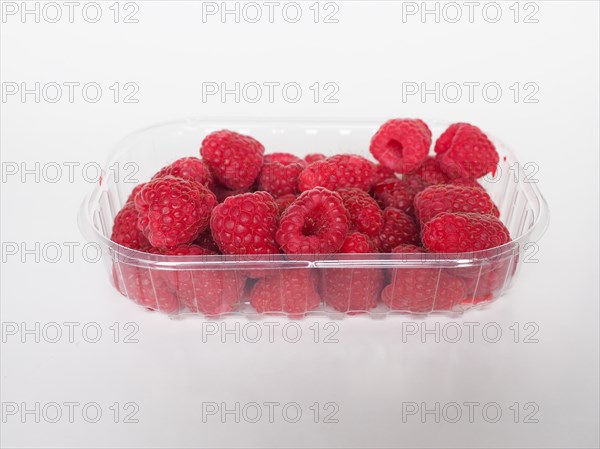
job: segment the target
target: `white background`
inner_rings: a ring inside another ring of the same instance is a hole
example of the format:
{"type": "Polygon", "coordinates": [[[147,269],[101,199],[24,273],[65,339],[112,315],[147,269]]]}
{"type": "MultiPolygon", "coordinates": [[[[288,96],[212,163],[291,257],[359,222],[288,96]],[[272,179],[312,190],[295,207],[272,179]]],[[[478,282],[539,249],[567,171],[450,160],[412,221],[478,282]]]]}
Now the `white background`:
{"type": "Polygon", "coordinates": [[[129,132],[156,122],[190,116],[359,117],[427,117],[472,122],[508,142],[522,161],[538,163],[539,186],[549,203],[552,219],[534,263],[525,266],[515,287],[497,303],[459,318],[430,318],[415,324],[433,329],[452,321],[466,332],[458,343],[408,333],[411,321],[397,317],[380,320],[357,317],[337,322],[336,343],[324,343],[326,319],[301,321],[301,341],[289,344],[277,327],[272,344],[265,335],[257,344],[209,335],[202,320],[176,321],[139,309],[112,289],[102,265],[85,262],[79,248],[71,262],[65,252],[57,263],[3,253],[1,292],[2,345],[1,350],[2,447],[531,447],[598,447],[598,410],[598,236],[599,10],[597,2],[539,2],[517,5],[517,24],[513,2],[499,2],[502,18],[492,24],[497,10],[479,1],[470,24],[467,4],[438,5],[440,16],[403,15],[422,2],[337,2],[336,23],[324,23],[324,14],[334,9],[321,3],[318,24],[308,2],[301,2],[302,18],[294,24],[281,15],[283,1],[269,24],[267,7],[261,3],[263,19],[253,24],[254,10],[241,17],[202,16],[202,1],[168,2],[136,2],[138,23],[122,23],[135,6],[120,5],[119,23],[115,23],[111,2],[99,2],[103,15],[97,23],[87,22],[81,1],[70,24],[67,7],[59,2],[64,17],[54,24],[55,10],[46,9],[39,21],[4,8],[1,25],[1,76],[4,94],[10,86],[97,82],[104,91],[98,103],[87,102],[78,89],[69,103],[66,88],[60,101],[8,95],[1,102],[1,149],[3,169],[15,162],[29,168],[57,163],[65,170],[57,182],[20,176],[8,176],[1,183],[1,239],[34,248],[35,244],[84,242],[75,220],[81,200],[92,188],[79,167],[70,181],[64,163],[103,163],[114,143],[129,132]],[[269,82],[298,82],[303,89],[302,99],[293,104],[277,93],[273,102],[202,96],[202,83],[269,82]],[[272,424],[265,415],[257,424],[231,415],[202,418],[202,403],[226,403],[229,408],[251,402],[298,403],[304,415],[298,423],[288,423],[277,408],[272,424]],[[472,103],[464,89],[462,99],[453,103],[454,91],[440,97],[403,96],[403,83],[425,83],[430,89],[436,83],[498,83],[503,96],[494,104],[476,88],[472,103]],[[478,402],[473,422],[465,415],[453,425],[454,409],[423,424],[419,415],[401,417],[407,402],[421,404],[478,402]],[[56,412],[47,407],[38,424],[34,413],[21,415],[22,408],[42,407],[51,402],[98,403],[103,413],[99,423],[87,423],[78,407],[71,423],[64,404],[59,422],[50,423],[56,412]],[[315,83],[337,83],[336,103],[315,102],[309,87],[315,83]],[[42,335],[16,333],[51,322],[59,323],[65,335],[54,344],[42,335]],[[136,83],[138,103],[114,102],[111,84],[136,83]],[[486,403],[497,403],[504,413],[497,423],[487,422],[480,409],[486,403]],[[89,322],[104,331],[98,343],[87,343],[80,331],[89,322]],[[489,323],[503,330],[498,343],[487,343],[480,330],[489,323]],[[336,423],[324,423],[323,406],[330,402],[337,403],[336,423]],[[136,423],[124,423],[124,403],[137,403],[136,423]],[[132,321],[137,328],[136,343],[124,343],[124,325],[132,321]],[[524,423],[526,403],[535,403],[537,423],[524,423]],[[525,103],[523,84],[532,82],[540,89],[525,103]],[[467,337],[465,321],[478,323],[472,343],[467,337]],[[71,344],[65,322],[79,323],[71,344]],[[317,401],[322,409],[317,424],[310,406],[317,401]],[[121,412],[115,424],[111,405],[117,401],[121,412]],[[536,327],[535,342],[525,344],[526,336],[536,327]],[[12,402],[20,408],[16,416],[6,412],[12,402]],[[520,83],[521,96],[515,101],[513,83],[520,83]],[[519,403],[519,423],[514,423],[514,403],[519,403]],[[116,321],[121,331],[117,339],[110,328],[116,321]],[[453,24],[458,5],[463,16],[453,24]],[[513,322],[521,330],[515,342],[513,322]],[[312,330],[321,329],[317,344],[312,330]]]}

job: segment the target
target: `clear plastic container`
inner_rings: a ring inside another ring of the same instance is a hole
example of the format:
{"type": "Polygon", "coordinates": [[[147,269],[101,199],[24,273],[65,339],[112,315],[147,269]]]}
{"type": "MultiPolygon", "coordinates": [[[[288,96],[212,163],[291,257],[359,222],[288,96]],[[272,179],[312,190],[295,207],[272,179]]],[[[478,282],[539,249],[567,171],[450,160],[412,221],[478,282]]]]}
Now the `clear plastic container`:
{"type": "MultiPolygon", "coordinates": [[[[270,294],[282,297],[282,307],[271,312],[296,318],[308,315],[323,315],[335,318],[363,312],[376,318],[396,313],[428,314],[433,313],[456,314],[499,298],[513,284],[526,256],[546,229],[549,218],[546,202],[513,153],[499,141],[492,138],[500,155],[500,166],[495,178],[480,180],[500,210],[502,220],[511,233],[512,242],[490,250],[456,254],[339,254],[297,257],[282,255],[256,256],[167,256],[144,253],[125,248],[110,240],[114,218],[137,183],[147,181],[159,169],[180,157],[199,156],[200,143],[207,134],[217,129],[231,129],[254,137],[263,143],[267,152],[290,152],[300,156],[316,152],[331,155],[337,153],[356,153],[372,160],[368,150],[371,137],[383,121],[288,121],[265,119],[247,120],[187,120],[161,124],[138,131],[121,141],[107,164],[101,182],[84,200],[79,215],[80,227],[87,239],[100,245],[110,280],[119,292],[144,308],[166,313],[173,317],[241,315],[256,318],[263,316],[251,305],[250,296],[258,277],[276,275],[278,280],[270,294]],[[286,280],[300,276],[312,285],[290,284],[286,280]],[[288,297],[293,299],[296,308],[292,310],[284,305],[288,297]],[[322,300],[315,300],[313,280],[322,300]],[[310,270],[293,273],[285,270],[310,270]]],[[[435,138],[447,128],[447,123],[428,122],[435,138]]]]}

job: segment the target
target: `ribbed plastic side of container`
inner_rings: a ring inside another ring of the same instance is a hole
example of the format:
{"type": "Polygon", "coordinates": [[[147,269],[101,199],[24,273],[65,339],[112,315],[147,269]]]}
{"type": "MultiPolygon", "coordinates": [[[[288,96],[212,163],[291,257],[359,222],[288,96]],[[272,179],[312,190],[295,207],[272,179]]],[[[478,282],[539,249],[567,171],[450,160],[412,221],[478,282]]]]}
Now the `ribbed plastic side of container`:
{"type": "MultiPolygon", "coordinates": [[[[263,143],[267,152],[288,152],[301,156],[315,152],[327,154],[354,153],[372,159],[368,151],[370,138],[382,122],[282,121],[266,120],[223,121],[191,120],[169,123],[148,128],[131,135],[118,144],[113,156],[106,165],[101,183],[84,201],[79,215],[80,226],[85,236],[100,245],[110,278],[119,292],[143,307],[176,316],[221,316],[233,314],[259,318],[264,310],[294,317],[309,315],[325,315],[333,318],[365,312],[375,317],[396,313],[460,313],[498,298],[512,286],[525,258],[534,252],[536,243],[548,225],[548,209],[529,167],[521,165],[513,153],[500,142],[494,139],[501,161],[496,176],[480,180],[500,210],[501,218],[511,233],[512,242],[495,249],[466,254],[406,254],[328,255],[292,258],[284,256],[195,256],[173,257],[141,253],[117,245],[109,240],[114,219],[136,184],[149,180],[157,170],[180,157],[198,156],[201,140],[210,132],[220,129],[231,129],[254,137],[263,143]]],[[[428,122],[436,139],[447,125],[428,122]]]]}

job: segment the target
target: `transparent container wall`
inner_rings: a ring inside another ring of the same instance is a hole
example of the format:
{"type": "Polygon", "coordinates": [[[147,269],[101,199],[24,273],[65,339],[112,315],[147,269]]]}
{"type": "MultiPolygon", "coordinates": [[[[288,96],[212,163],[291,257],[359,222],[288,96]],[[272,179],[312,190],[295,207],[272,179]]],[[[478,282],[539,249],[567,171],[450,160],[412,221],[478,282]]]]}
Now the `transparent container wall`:
{"type": "MultiPolygon", "coordinates": [[[[480,180],[500,210],[501,219],[510,231],[513,242],[493,253],[482,255],[427,255],[418,260],[387,254],[357,256],[351,259],[297,263],[295,269],[312,271],[310,276],[284,271],[292,268],[284,256],[271,258],[254,271],[246,269],[231,256],[213,256],[211,260],[148,255],[122,248],[109,241],[114,218],[135,186],[150,179],[160,168],[183,156],[199,156],[200,143],[209,132],[225,128],[253,136],[264,144],[266,152],[288,152],[301,156],[311,153],[354,153],[372,159],[369,150],[370,139],[380,123],[292,122],[247,121],[243,122],[215,122],[190,120],[152,127],[129,136],[118,145],[114,157],[108,162],[102,182],[85,201],[81,213],[82,231],[103,246],[105,262],[112,281],[118,291],[144,307],[174,315],[208,315],[239,314],[259,317],[261,304],[250,302],[251,291],[265,273],[280,281],[274,288],[283,295],[280,310],[272,303],[268,310],[295,317],[304,315],[287,304],[285,295],[291,295],[284,287],[297,288],[311,309],[308,314],[340,315],[367,312],[374,316],[395,313],[457,313],[497,298],[511,286],[520,267],[526,245],[534,242],[541,236],[547,223],[547,208],[529,172],[525,173],[513,153],[500,142],[494,141],[501,157],[497,176],[480,180]],[[426,285],[422,294],[411,299],[407,294],[411,282],[426,285]],[[287,285],[287,280],[301,277],[308,287],[287,285]],[[315,306],[313,283],[322,301],[315,306]],[[334,286],[337,281],[348,288],[342,292],[334,286]],[[463,298],[456,298],[462,288],[463,298]]],[[[448,126],[429,122],[435,139],[448,126]]],[[[302,305],[302,297],[292,300],[302,305]]]]}

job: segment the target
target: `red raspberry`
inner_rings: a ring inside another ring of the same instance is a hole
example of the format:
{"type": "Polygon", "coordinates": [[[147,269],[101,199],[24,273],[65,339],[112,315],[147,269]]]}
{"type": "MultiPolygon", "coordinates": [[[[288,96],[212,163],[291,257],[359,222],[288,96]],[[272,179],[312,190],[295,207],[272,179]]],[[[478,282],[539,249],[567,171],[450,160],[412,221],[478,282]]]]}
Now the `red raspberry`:
{"type": "Polygon", "coordinates": [[[452,310],[456,304],[462,300],[465,294],[464,280],[450,275],[440,269],[424,268],[397,268],[392,271],[392,279],[390,284],[383,289],[382,300],[390,309],[395,310],[416,313],[426,313],[432,311],[443,311],[452,310]]]}
{"type": "Polygon", "coordinates": [[[281,214],[296,200],[297,196],[294,194],[288,194],[276,198],[275,200],[281,214]]]}
{"type": "Polygon", "coordinates": [[[373,239],[367,235],[359,232],[354,231],[349,233],[343,243],[338,253],[377,253],[378,249],[373,239]]]}
{"type": "Polygon", "coordinates": [[[433,157],[428,157],[423,163],[423,164],[414,171],[409,174],[403,176],[403,179],[408,182],[413,178],[421,179],[420,180],[424,188],[432,185],[445,184],[448,182],[448,176],[443,172],[437,159],[433,157]]]}
{"type": "Polygon", "coordinates": [[[247,193],[249,189],[245,188],[246,189],[237,189],[233,190],[226,187],[218,183],[215,183],[212,190],[216,197],[218,202],[221,203],[227,198],[231,196],[234,196],[242,194],[247,193]]]}
{"type": "Polygon", "coordinates": [[[435,185],[427,188],[416,195],[414,201],[416,216],[422,226],[436,216],[444,212],[465,212],[482,214],[487,215],[494,215],[498,210],[485,190],[477,188],[452,185],[435,185]]]}
{"type": "Polygon", "coordinates": [[[213,182],[213,178],[209,168],[202,160],[194,157],[185,157],[175,161],[171,164],[164,167],[151,178],[155,179],[169,175],[179,178],[197,182],[209,188],[212,188],[213,182]]]}
{"type": "Polygon", "coordinates": [[[408,173],[416,169],[427,158],[431,144],[431,132],[425,123],[420,120],[406,119],[392,119],[383,124],[375,134],[371,141],[370,150],[374,157],[382,164],[398,173],[408,173]]]}
{"type": "Polygon", "coordinates": [[[449,179],[448,184],[460,186],[479,188],[480,189],[485,190],[485,189],[478,181],[473,179],[460,178],[456,178],[451,180],[450,181],[449,179]]]}
{"type": "Polygon", "coordinates": [[[195,244],[188,244],[184,245],[180,245],[176,247],[166,249],[161,252],[165,255],[178,256],[201,256],[216,255],[217,253],[195,244]]]}
{"type": "MultiPolygon", "coordinates": [[[[169,272],[168,283],[175,292],[182,305],[187,308],[190,312],[208,315],[217,315],[232,311],[242,297],[245,284],[245,278],[240,272],[229,270],[191,270],[177,270],[169,272]]],[[[200,256],[210,256],[216,253],[196,245],[185,245],[164,252],[168,255],[185,256],[193,255],[200,256]]]]}
{"type": "Polygon", "coordinates": [[[426,250],[422,247],[411,244],[401,244],[394,248],[391,252],[396,254],[417,253],[426,253],[426,250]]]}
{"type": "Polygon", "coordinates": [[[344,189],[339,189],[338,192],[342,199],[345,206],[351,217],[350,226],[350,230],[356,230],[371,237],[376,237],[380,232],[383,226],[383,214],[376,201],[364,191],[356,188],[346,188],[344,189]]]}
{"type": "Polygon", "coordinates": [[[485,272],[477,270],[479,275],[468,277],[462,277],[465,283],[466,293],[464,298],[462,304],[467,306],[473,304],[477,304],[494,299],[497,296],[499,296],[504,285],[509,276],[508,272],[510,260],[507,260],[503,263],[499,264],[498,268],[485,272]]]}
{"type": "Polygon", "coordinates": [[[284,153],[276,153],[265,156],[264,164],[258,177],[257,182],[258,190],[263,190],[269,192],[275,197],[297,193],[298,176],[307,164],[306,162],[290,154],[284,153]]]}
{"type": "Polygon", "coordinates": [[[316,188],[303,192],[282,214],[276,235],[276,239],[284,252],[290,254],[311,254],[334,253],[338,251],[343,243],[349,228],[349,215],[339,194],[321,187],[316,188]]]}
{"type": "MultiPolygon", "coordinates": [[[[376,306],[376,302],[383,287],[384,277],[383,270],[376,268],[333,268],[321,270],[321,293],[324,301],[338,311],[345,312],[352,314],[366,311],[376,306]]],[[[348,235],[339,252],[346,253],[373,253],[377,251],[373,242],[368,236],[354,231],[348,235]]]]}
{"type": "Polygon", "coordinates": [[[182,244],[190,243],[202,232],[207,228],[211,212],[216,203],[216,199],[213,193],[201,184],[172,176],[166,176],[148,182],[135,197],[135,206],[139,214],[138,226],[154,247],[165,248],[172,247],[182,244]]]}
{"type": "Polygon", "coordinates": [[[214,240],[224,254],[275,254],[280,252],[275,241],[275,235],[279,210],[272,196],[266,192],[255,192],[229,197],[222,203],[214,208],[210,222],[210,226],[214,240]]]}
{"type": "Polygon", "coordinates": [[[388,207],[393,207],[401,210],[411,216],[414,212],[414,205],[413,201],[416,193],[415,187],[402,180],[399,179],[395,180],[389,180],[378,184],[373,187],[372,192],[373,196],[380,206],[384,209],[388,207]]]}
{"type": "Polygon", "coordinates": [[[281,269],[258,281],[251,292],[251,303],[258,313],[285,313],[293,317],[301,317],[308,311],[315,309],[320,305],[321,299],[317,290],[317,276],[314,270],[308,269],[281,269]]]}
{"type": "Polygon", "coordinates": [[[327,158],[328,157],[323,154],[317,153],[312,153],[305,156],[304,159],[308,164],[310,164],[317,161],[322,160],[327,158]]]}
{"type": "Polygon", "coordinates": [[[389,207],[383,211],[384,225],[380,233],[376,238],[376,242],[381,252],[391,252],[393,248],[403,244],[419,244],[419,239],[418,228],[412,217],[397,208],[389,207]]]}
{"type": "Polygon", "coordinates": [[[381,182],[392,179],[393,180],[397,179],[394,171],[385,166],[380,164],[375,164],[375,170],[373,178],[373,186],[381,182]]]}
{"type": "Polygon", "coordinates": [[[501,221],[492,216],[469,213],[442,213],[426,223],[422,231],[422,240],[425,247],[431,252],[450,253],[455,253],[477,251],[497,247],[510,241],[510,236],[508,231],[501,221]]]}
{"type": "Polygon", "coordinates": [[[221,254],[220,249],[214,240],[209,228],[204,233],[200,234],[194,241],[194,245],[200,246],[207,251],[214,254],[221,254]]]}
{"type": "Polygon", "coordinates": [[[435,145],[435,150],[442,169],[450,178],[461,178],[476,179],[484,176],[488,173],[495,174],[499,160],[499,156],[494,145],[480,129],[472,125],[464,123],[457,123],[452,125],[440,136],[435,145]]]}
{"type": "Polygon", "coordinates": [[[300,174],[298,180],[298,186],[301,191],[309,190],[315,187],[324,187],[330,190],[335,190],[346,187],[354,187],[368,191],[372,185],[374,170],[374,164],[361,156],[346,154],[341,154],[309,164],[300,174]]]}
{"type": "Polygon", "coordinates": [[[134,204],[133,201],[128,201],[115,217],[114,223],[111,236],[111,240],[114,242],[131,249],[142,251],[151,246],[148,240],[142,232],[138,229],[137,224],[139,216],[134,204]]]}
{"type": "Polygon", "coordinates": [[[263,162],[264,147],[261,143],[251,137],[227,130],[222,130],[211,133],[203,140],[200,150],[203,159],[210,168],[217,181],[229,189],[247,189],[253,184],[261,169],[263,162]]]}
{"type": "MultiPolygon", "coordinates": [[[[174,313],[179,311],[180,307],[179,302],[175,293],[170,287],[167,282],[166,271],[139,267],[121,262],[114,262],[113,269],[113,275],[117,289],[124,295],[138,304],[151,310],[157,310],[166,313],[174,313]]],[[[159,253],[159,250],[150,247],[147,252],[159,253]]]]}
{"type": "Polygon", "coordinates": [[[126,202],[128,203],[130,202],[134,202],[138,192],[144,187],[146,183],[142,183],[135,186],[129,196],[126,202]]]}

